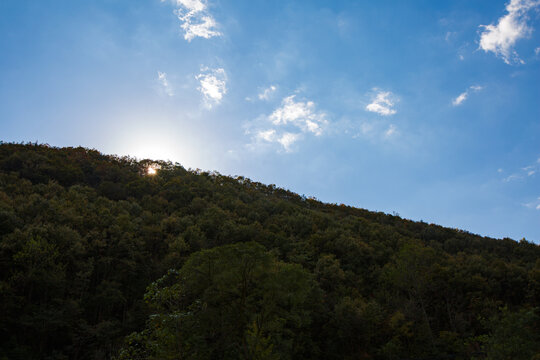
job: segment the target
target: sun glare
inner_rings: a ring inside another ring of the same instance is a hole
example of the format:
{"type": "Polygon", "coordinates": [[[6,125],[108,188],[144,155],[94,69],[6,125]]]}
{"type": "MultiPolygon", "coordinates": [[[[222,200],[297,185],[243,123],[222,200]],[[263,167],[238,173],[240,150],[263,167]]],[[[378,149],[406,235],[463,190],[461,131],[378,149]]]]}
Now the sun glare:
{"type": "Polygon", "coordinates": [[[151,165],[147,167],[147,175],[156,175],[157,173],[157,168],[153,165],[151,165]]]}

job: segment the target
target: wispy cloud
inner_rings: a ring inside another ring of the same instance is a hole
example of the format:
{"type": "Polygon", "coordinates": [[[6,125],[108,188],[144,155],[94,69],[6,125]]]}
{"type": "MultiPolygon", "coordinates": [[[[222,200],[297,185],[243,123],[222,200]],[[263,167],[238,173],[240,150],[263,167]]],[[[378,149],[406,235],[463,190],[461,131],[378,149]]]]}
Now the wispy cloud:
{"type": "Polygon", "coordinates": [[[286,152],[290,152],[294,151],[293,146],[295,143],[303,138],[303,133],[297,132],[281,131],[281,129],[260,129],[256,130],[247,130],[246,134],[252,134],[252,142],[246,146],[250,148],[256,150],[260,150],[273,144],[277,144],[280,148],[286,152]]]}
{"type": "Polygon", "coordinates": [[[274,143],[278,144],[287,152],[291,152],[295,143],[307,135],[321,136],[328,124],[327,116],[324,112],[318,111],[314,102],[310,101],[300,101],[296,99],[296,95],[292,95],[283,99],[280,106],[269,115],[262,117],[262,124],[258,125],[255,130],[248,130],[247,133],[253,135],[254,142],[251,146],[263,143],[274,143]]]}
{"type": "Polygon", "coordinates": [[[260,130],[256,133],[256,137],[261,140],[263,140],[269,142],[275,141],[276,137],[276,130],[272,129],[267,129],[269,130],[260,130]]]}
{"type": "Polygon", "coordinates": [[[366,106],[366,111],[374,112],[384,116],[387,116],[396,114],[396,110],[393,108],[395,104],[395,100],[393,100],[393,94],[388,91],[382,91],[375,88],[376,94],[372,100],[372,102],[366,106]]]}
{"type": "Polygon", "coordinates": [[[535,174],[538,171],[537,166],[533,165],[532,165],[522,168],[522,169],[526,174],[527,176],[531,176],[535,174]]]}
{"type": "Polygon", "coordinates": [[[387,138],[393,137],[394,136],[398,134],[397,128],[394,124],[390,124],[384,133],[384,137],[387,138]]]}
{"type": "Polygon", "coordinates": [[[301,135],[297,133],[293,133],[285,132],[278,137],[277,142],[281,144],[285,151],[289,152],[290,150],[291,152],[291,147],[296,141],[300,139],[301,135]]]}
{"type": "Polygon", "coordinates": [[[523,206],[528,207],[526,208],[540,210],[540,198],[539,196],[536,200],[526,203],[523,204],[523,206]]]}
{"type": "Polygon", "coordinates": [[[164,92],[169,96],[173,96],[174,94],[174,92],[171,86],[168,81],[166,73],[158,71],[158,80],[162,87],[164,92]]]}
{"type": "Polygon", "coordinates": [[[357,139],[368,140],[374,144],[379,143],[382,141],[386,142],[395,140],[401,136],[400,130],[397,124],[381,121],[380,119],[374,120],[369,120],[361,120],[350,122],[349,121],[343,122],[334,127],[342,126],[342,131],[337,131],[338,134],[351,134],[352,139],[357,139]]]}
{"type": "MultiPolygon", "coordinates": [[[[184,38],[189,42],[197,37],[208,39],[213,37],[223,35],[215,29],[218,25],[213,16],[209,13],[207,3],[205,0],[173,0],[173,2],[177,7],[175,13],[182,24],[180,25],[184,32],[184,38]]],[[[167,0],[160,0],[163,2],[167,0]]]]}
{"type": "Polygon", "coordinates": [[[533,29],[527,24],[528,18],[527,13],[532,9],[540,5],[540,0],[511,0],[506,6],[507,14],[499,18],[496,25],[479,25],[484,29],[481,33],[479,48],[487,52],[492,52],[497,56],[502,58],[506,64],[519,63],[524,63],[514,49],[515,44],[518,40],[529,36],[533,29]]]}
{"type": "Polygon", "coordinates": [[[530,165],[522,167],[522,168],[506,177],[503,180],[503,182],[509,182],[517,180],[521,180],[525,179],[529,177],[532,177],[540,171],[540,158],[538,158],[536,162],[530,165]]]}
{"type": "Polygon", "coordinates": [[[258,98],[261,100],[269,100],[273,94],[274,94],[277,89],[277,87],[273,85],[271,85],[271,86],[265,89],[260,93],[258,94],[258,98]]]}
{"type": "Polygon", "coordinates": [[[209,108],[215,105],[220,104],[224,96],[227,92],[226,82],[227,80],[226,72],[223,68],[211,69],[203,67],[200,74],[196,76],[196,79],[199,80],[200,85],[197,89],[203,94],[205,105],[209,108]]]}
{"type": "Polygon", "coordinates": [[[523,176],[520,174],[515,173],[508,176],[503,179],[504,182],[510,182],[516,180],[523,179],[523,176]]]}
{"type": "Polygon", "coordinates": [[[452,101],[453,106],[458,106],[462,104],[468,97],[471,92],[477,92],[483,90],[483,87],[474,85],[469,87],[466,91],[462,93],[458,96],[452,101]]]}
{"type": "Polygon", "coordinates": [[[255,133],[256,140],[265,142],[270,143],[277,143],[281,145],[283,149],[287,152],[291,152],[293,144],[302,138],[302,134],[300,133],[285,132],[279,133],[274,129],[270,129],[268,130],[260,130],[255,133]]]}
{"type": "Polygon", "coordinates": [[[362,122],[360,125],[360,130],[361,134],[365,135],[370,134],[373,130],[374,127],[373,124],[365,122],[362,122]]]}

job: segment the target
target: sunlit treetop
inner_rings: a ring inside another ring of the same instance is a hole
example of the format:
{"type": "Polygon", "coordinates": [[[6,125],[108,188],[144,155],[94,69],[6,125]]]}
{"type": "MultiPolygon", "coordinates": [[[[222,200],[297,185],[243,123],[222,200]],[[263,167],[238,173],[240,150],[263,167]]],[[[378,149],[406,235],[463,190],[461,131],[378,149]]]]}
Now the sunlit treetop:
{"type": "Polygon", "coordinates": [[[146,170],[146,174],[150,176],[153,176],[157,174],[157,170],[159,169],[159,165],[155,164],[152,164],[148,166],[146,170]]]}

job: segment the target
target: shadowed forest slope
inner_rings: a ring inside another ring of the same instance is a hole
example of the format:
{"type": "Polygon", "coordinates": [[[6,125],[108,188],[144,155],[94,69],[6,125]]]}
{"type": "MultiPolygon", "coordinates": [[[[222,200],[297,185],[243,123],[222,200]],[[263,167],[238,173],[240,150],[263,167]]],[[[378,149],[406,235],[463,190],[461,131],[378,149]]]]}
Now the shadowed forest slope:
{"type": "Polygon", "coordinates": [[[1,143],[0,156],[0,359],[471,359],[531,359],[539,356],[540,246],[524,241],[496,240],[453,229],[346,206],[319,202],[277,187],[212,172],[187,170],[178,164],[104,155],[95,150],[1,143]],[[146,173],[149,166],[159,167],[155,176],[146,173]]]}

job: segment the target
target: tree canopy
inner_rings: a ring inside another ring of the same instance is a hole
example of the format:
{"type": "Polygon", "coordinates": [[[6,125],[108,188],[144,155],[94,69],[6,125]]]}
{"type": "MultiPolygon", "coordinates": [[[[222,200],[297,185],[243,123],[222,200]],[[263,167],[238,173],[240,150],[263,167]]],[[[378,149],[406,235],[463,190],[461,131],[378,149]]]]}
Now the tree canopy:
{"type": "Polygon", "coordinates": [[[342,205],[323,203],[272,185],[265,185],[243,177],[189,169],[174,163],[104,155],[85,148],[56,148],[45,145],[1,143],[0,154],[0,359],[473,359],[532,359],[540,353],[540,247],[525,240],[490,239],[462,231],[342,205]],[[146,173],[149,165],[160,169],[153,176],[146,173]]]}

